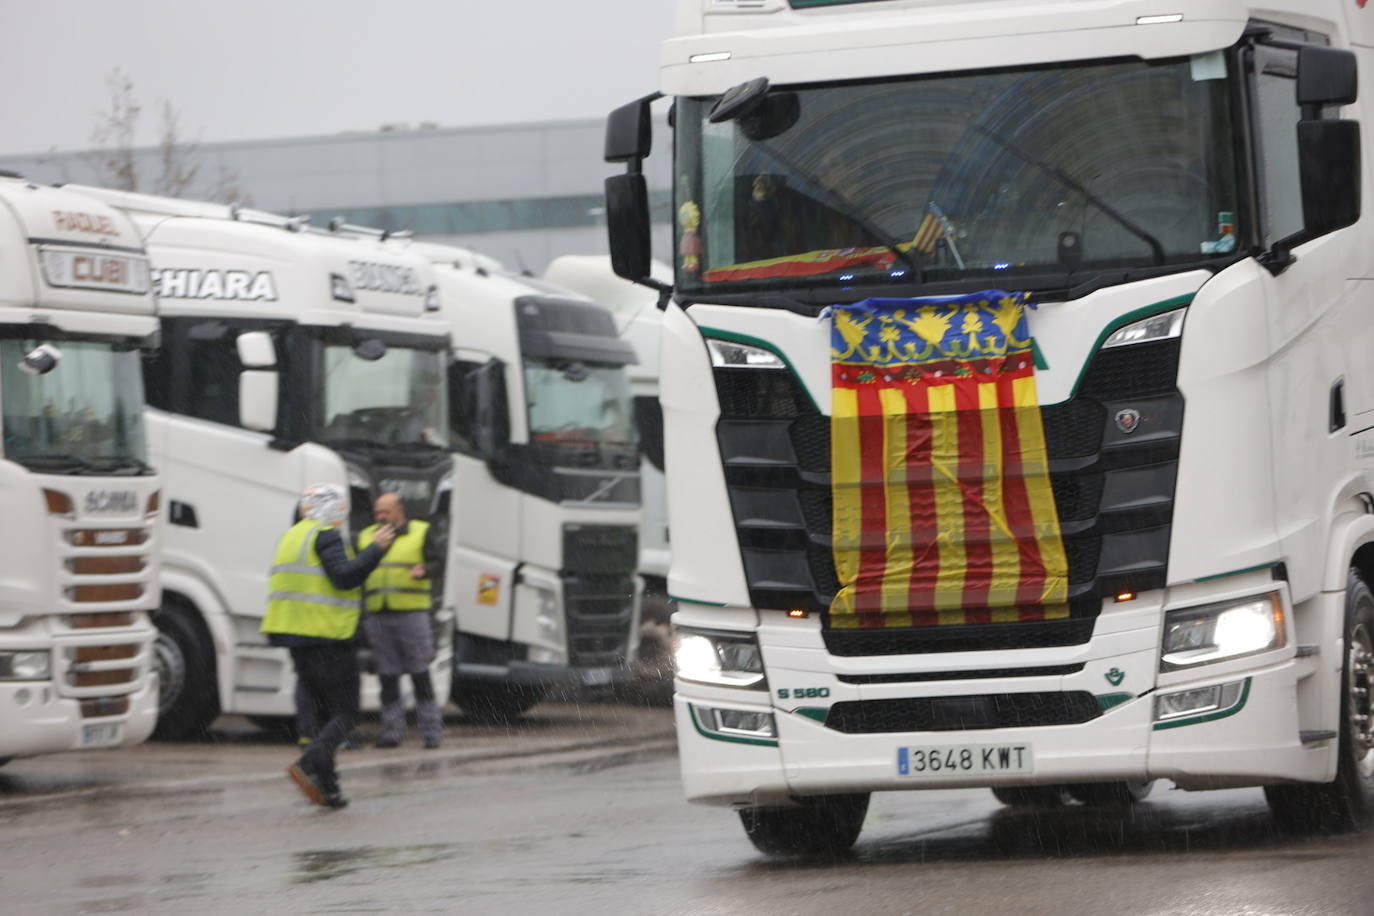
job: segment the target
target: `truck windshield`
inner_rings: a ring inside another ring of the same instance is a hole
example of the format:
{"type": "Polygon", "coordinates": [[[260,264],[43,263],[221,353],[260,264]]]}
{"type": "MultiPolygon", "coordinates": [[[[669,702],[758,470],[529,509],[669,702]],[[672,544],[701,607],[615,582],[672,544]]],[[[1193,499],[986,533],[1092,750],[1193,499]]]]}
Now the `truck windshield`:
{"type": "Polygon", "coordinates": [[[0,339],[0,401],[3,405],[3,457],[46,473],[80,473],[107,472],[119,469],[146,470],[146,454],[143,421],[144,387],[138,350],[109,342],[44,339],[40,337],[11,337],[0,339]],[[50,348],[43,355],[35,353],[41,345],[50,348]],[[28,368],[24,360],[33,353],[28,368]]]}
{"type": "Polygon", "coordinates": [[[707,120],[715,98],[677,99],[675,210],[678,289],[687,294],[793,288],[936,282],[1084,272],[1109,267],[1193,264],[1227,256],[1237,248],[1237,181],[1225,56],[1220,53],[1155,62],[1117,61],[771,89],[756,108],[721,124],[707,120]]]}
{"type": "Polygon", "coordinates": [[[532,443],[579,445],[585,444],[634,446],[636,438],[628,376],[624,367],[526,357],[524,369],[531,439],[532,443]]]}
{"type": "Polygon", "coordinates": [[[447,445],[446,418],[448,413],[441,351],[389,345],[381,355],[362,346],[325,344],[323,348],[324,381],[323,388],[323,426],[318,441],[339,446],[376,446],[380,447],[428,445],[443,449],[447,445]]]}

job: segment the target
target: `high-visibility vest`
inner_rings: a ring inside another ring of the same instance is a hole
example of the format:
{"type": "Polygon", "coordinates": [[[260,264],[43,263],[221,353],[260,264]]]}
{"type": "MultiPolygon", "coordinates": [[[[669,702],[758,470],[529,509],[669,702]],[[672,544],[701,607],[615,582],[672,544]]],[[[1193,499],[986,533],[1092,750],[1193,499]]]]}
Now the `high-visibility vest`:
{"type": "MultiPolygon", "coordinates": [[[[368,612],[429,610],[432,604],[430,578],[412,579],[409,573],[413,566],[424,563],[424,546],[429,523],[412,519],[405,534],[398,535],[388,549],[383,560],[367,578],[364,589],[364,606],[368,612]]],[[[372,543],[379,528],[375,523],[362,530],[358,537],[359,548],[364,549],[372,543]]]]}
{"type": "Polygon", "coordinates": [[[279,541],[270,575],[268,609],[260,628],[262,633],[275,633],[343,640],[350,639],[355,633],[360,616],[361,593],[358,589],[338,589],[328,578],[316,549],[317,536],[329,526],[317,521],[304,519],[287,531],[279,541]]]}

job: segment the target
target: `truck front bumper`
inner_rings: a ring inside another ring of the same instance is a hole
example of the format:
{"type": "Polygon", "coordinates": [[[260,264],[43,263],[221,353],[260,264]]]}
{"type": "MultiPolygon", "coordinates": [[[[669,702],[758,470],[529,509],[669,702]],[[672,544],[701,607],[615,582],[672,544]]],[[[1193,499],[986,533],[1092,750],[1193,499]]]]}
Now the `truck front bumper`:
{"type": "Polygon", "coordinates": [[[133,745],[145,741],[155,728],[158,712],[158,681],[156,673],[150,671],[143,679],[143,685],[130,694],[93,701],[59,696],[50,682],[0,682],[0,721],[5,722],[0,734],[0,757],[22,756],[133,745]]]}
{"type": "MultiPolygon", "coordinates": [[[[678,681],[675,706],[681,770],[686,796],[691,802],[754,806],[797,796],[856,792],[1137,780],[1168,778],[1190,788],[1215,788],[1295,780],[1325,781],[1335,739],[1305,743],[1300,739],[1295,684],[1306,672],[1300,660],[1290,659],[1259,668],[1196,680],[1136,696],[1104,698],[1102,713],[1082,724],[955,731],[847,733],[825,725],[826,707],[782,709],[770,701],[770,693],[704,688],[678,681]],[[1012,772],[967,771],[941,766],[938,772],[912,765],[916,749],[974,748],[974,758],[987,747],[1023,748],[1030,767],[1012,772]],[[1156,721],[1156,694],[1214,684],[1236,684],[1233,702],[1225,708],[1156,721]],[[712,708],[772,712],[777,737],[771,739],[712,731],[707,723],[712,708]]],[[[1154,655],[1144,654],[1134,662],[1154,665],[1154,655]]]]}

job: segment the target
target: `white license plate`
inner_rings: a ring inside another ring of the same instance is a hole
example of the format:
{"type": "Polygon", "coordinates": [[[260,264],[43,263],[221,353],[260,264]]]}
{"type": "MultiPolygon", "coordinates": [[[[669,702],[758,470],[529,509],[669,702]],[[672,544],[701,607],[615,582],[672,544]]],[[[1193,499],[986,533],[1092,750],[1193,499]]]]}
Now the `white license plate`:
{"type": "Polygon", "coordinates": [[[935,777],[1014,773],[1029,773],[1033,771],[1033,751],[1031,745],[1022,743],[1007,744],[926,746],[901,747],[897,749],[897,772],[899,776],[935,777]]]}
{"type": "Polygon", "coordinates": [[[101,723],[83,726],[82,741],[82,746],[86,747],[110,744],[118,741],[120,733],[120,727],[118,723],[101,723]]]}

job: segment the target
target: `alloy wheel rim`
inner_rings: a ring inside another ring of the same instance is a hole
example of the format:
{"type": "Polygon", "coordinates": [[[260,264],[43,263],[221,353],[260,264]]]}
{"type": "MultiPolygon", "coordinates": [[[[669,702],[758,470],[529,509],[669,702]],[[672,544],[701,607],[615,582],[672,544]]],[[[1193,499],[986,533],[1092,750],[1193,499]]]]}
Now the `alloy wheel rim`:
{"type": "Polygon", "coordinates": [[[185,676],[185,660],[179,648],[172,639],[165,634],[160,633],[155,644],[154,658],[156,669],[159,675],[159,710],[164,713],[171,708],[179,698],[184,688],[185,676]]]}
{"type": "Polygon", "coordinates": [[[1348,660],[1349,677],[1348,688],[1349,693],[1348,714],[1353,753],[1361,774],[1367,778],[1374,776],[1374,715],[1371,711],[1374,706],[1371,702],[1371,691],[1374,687],[1374,639],[1364,624],[1358,624],[1351,633],[1348,660]]]}

